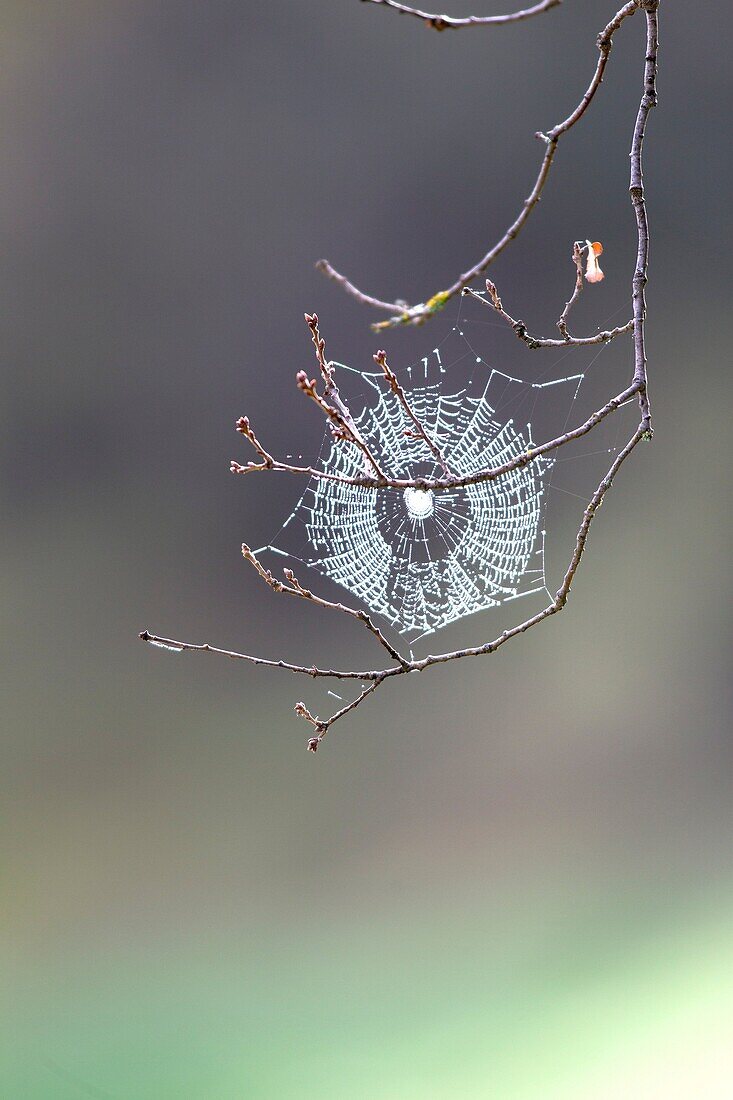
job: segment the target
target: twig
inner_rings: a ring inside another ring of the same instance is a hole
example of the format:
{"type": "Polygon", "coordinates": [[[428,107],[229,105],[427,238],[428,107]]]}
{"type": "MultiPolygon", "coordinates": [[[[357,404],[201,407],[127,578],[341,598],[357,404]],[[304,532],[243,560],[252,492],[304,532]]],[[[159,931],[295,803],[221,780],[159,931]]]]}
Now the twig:
{"type": "Polygon", "coordinates": [[[230,658],[268,667],[281,669],[315,678],[325,678],[367,680],[381,679],[388,675],[394,675],[403,671],[401,667],[387,670],[347,671],[320,668],[312,665],[308,666],[277,660],[271,660],[214,646],[207,643],[198,644],[157,636],[144,629],[139,635],[140,639],[155,646],[177,653],[186,651],[211,653],[230,658]]]}
{"type": "Polygon", "coordinates": [[[625,447],[619,453],[597,488],[586,509],[576,537],[576,545],[562,584],[551,603],[545,608],[519,625],[502,633],[499,637],[481,646],[466,648],[429,657],[414,663],[416,671],[421,671],[436,664],[444,663],[470,656],[481,656],[494,652],[512,638],[525,632],[538,623],[562,610],[566,605],[572,583],[584,551],[591,524],[606,493],[610,487],[620,467],[644,435],[644,428],[640,425],[625,447]]]}
{"type": "MultiPolygon", "coordinates": [[[[633,318],[624,325],[613,329],[600,331],[593,336],[580,338],[572,337],[568,334],[563,339],[543,338],[534,337],[529,334],[523,321],[512,318],[504,309],[496,287],[491,281],[487,279],[486,287],[490,300],[489,302],[479,293],[468,287],[464,288],[462,294],[471,296],[483,304],[491,307],[511,326],[518,338],[524,342],[530,349],[547,348],[556,348],[576,346],[584,346],[605,343],[609,342],[617,336],[632,330],[634,325],[633,318]]],[[[564,316],[568,313],[566,305],[564,316]]]]}
{"type": "Polygon", "coordinates": [[[585,113],[601,83],[612,46],[613,35],[625,19],[633,14],[644,0],[628,0],[596,38],[599,56],[595,71],[588,87],[578,104],[568,117],[547,132],[538,132],[535,136],[546,144],[545,151],[535,183],[520,212],[504,234],[475,265],[461,275],[447,290],[439,291],[426,302],[410,307],[402,308],[399,303],[387,303],[365,294],[342,275],[326,260],[320,260],[316,266],[330,278],[340,283],[346,291],[362,303],[392,313],[390,318],[373,326],[376,330],[407,324],[422,324],[486,270],[495,259],[519,233],[539,199],[550,171],[560,137],[572,128],[585,113]]]}
{"type": "Polygon", "coordinates": [[[406,668],[408,663],[404,657],[392,646],[366,612],[360,609],[355,609],[341,603],[332,602],[318,596],[299,583],[292,570],[285,568],[284,573],[287,584],[277,579],[263,566],[249,546],[242,544],[242,556],[254,567],[259,575],[275,592],[300,598],[314,603],[324,608],[341,612],[363,623],[367,629],[399,664],[406,668]]]}
{"type": "Polygon", "coordinates": [[[583,288],[583,280],[582,259],[583,251],[582,244],[576,241],[573,246],[572,258],[576,269],[576,277],[573,292],[570,298],[566,303],[562,313],[557,322],[557,327],[565,341],[571,340],[567,326],[567,319],[570,311],[575,302],[582,292],[583,288]]]}
{"type": "Polygon", "coordinates": [[[656,83],[658,47],[658,14],[659,0],[637,0],[638,6],[644,10],[646,15],[647,35],[644,81],[644,86],[633,134],[630,156],[631,168],[629,193],[635,211],[638,236],[637,262],[632,284],[633,288],[634,341],[635,363],[634,380],[639,383],[639,402],[647,439],[652,436],[651,414],[647,389],[647,380],[644,325],[646,313],[645,290],[648,274],[649,244],[649,232],[645,201],[642,165],[642,152],[645,130],[650,110],[657,105],[656,83]]]}
{"type": "Polygon", "coordinates": [[[451,478],[452,474],[440,450],[435,442],[429,435],[409,403],[404,390],[388,363],[385,350],[380,350],[373,357],[374,361],[380,366],[390,387],[415,427],[415,432],[410,432],[409,437],[414,439],[419,438],[423,440],[443,470],[447,478],[451,478]]]}
{"type": "Polygon", "coordinates": [[[259,464],[250,462],[246,468],[248,472],[275,468],[276,463],[272,456],[264,449],[251,427],[248,417],[243,416],[238,419],[235,426],[237,431],[245,437],[251,444],[255,450],[261,457],[263,461],[259,464]]]}
{"type": "MultiPolygon", "coordinates": [[[[401,490],[412,488],[435,492],[445,491],[495,480],[585,435],[606,417],[640,392],[640,384],[633,379],[631,385],[612,398],[580,425],[547,442],[538,445],[498,466],[486,468],[466,475],[454,474],[442,477],[393,478],[385,475],[382,480],[369,477],[350,477],[311,467],[299,467],[273,460],[273,465],[267,468],[275,471],[308,476],[341,484],[376,490],[387,488],[401,490]]],[[[263,467],[253,465],[243,466],[233,462],[230,468],[234,473],[248,473],[263,467]]]]}
{"type": "Polygon", "coordinates": [[[229,657],[312,676],[371,681],[359,697],[325,721],[313,715],[301,701],[295,707],[296,713],[314,726],[317,735],[308,742],[309,751],[316,751],[331,725],[356,707],[388,678],[423,671],[433,666],[468,657],[486,655],[494,652],[508,641],[560,611],[564,608],[584,550],[592,521],[619,468],[637,444],[647,434],[642,423],[624,448],[618,455],[597,488],[586,509],[576,537],[576,545],[562,584],[551,604],[519,625],[502,633],[499,637],[480,646],[470,647],[429,656],[421,660],[405,661],[397,667],[367,672],[344,672],[271,661],[213,647],[207,644],[199,645],[156,637],[145,631],[139,635],[142,640],[179,652],[186,650],[214,652],[229,657]]]}
{"type": "Polygon", "coordinates": [[[459,29],[470,26],[503,25],[521,21],[549,10],[561,4],[562,0],[543,0],[532,7],[507,14],[481,17],[477,16],[471,16],[460,18],[439,14],[433,14],[405,5],[394,0],[364,0],[368,2],[384,6],[396,11],[400,14],[414,16],[423,21],[430,27],[438,31],[443,31],[447,29],[459,29]]]}
{"type": "Polygon", "coordinates": [[[333,366],[325,359],[325,342],[320,334],[317,314],[304,315],[310,330],[324,386],[323,398],[317,392],[315,379],[309,379],[305,371],[299,371],[296,376],[296,383],[303,393],[316,403],[332,426],[332,433],[335,439],[351,442],[361,451],[368,464],[373,468],[378,479],[384,480],[384,475],[376,459],[360,433],[347,407],[341,398],[334,377],[333,366]]]}
{"type": "Polygon", "coordinates": [[[358,697],[329,718],[324,720],[312,715],[304,703],[300,702],[294,708],[296,713],[315,727],[316,735],[308,740],[307,751],[316,752],[320,744],[333,724],[360,705],[366,698],[379,687],[383,678],[374,680],[358,697]]]}
{"type": "Polygon", "coordinates": [[[369,295],[363,292],[338,271],[325,259],[319,259],[314,267],[329,279],[341,286],[347,294],[353,297],[362,304],[391,313],[399,313],[407,311],[409,307],[407,303],[398,301],[388,302],[369,295]]]}

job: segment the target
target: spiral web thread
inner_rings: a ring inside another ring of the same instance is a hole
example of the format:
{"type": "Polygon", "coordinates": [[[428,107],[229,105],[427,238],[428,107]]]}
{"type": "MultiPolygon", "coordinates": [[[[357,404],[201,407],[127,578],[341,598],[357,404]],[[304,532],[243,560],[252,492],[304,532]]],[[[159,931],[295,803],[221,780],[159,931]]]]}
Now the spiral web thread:
{"type": "MultiPolygon", "coordinates": [[[[542,457],[497,479],[434,494],[415,489],[370,489],[313,478],[279,533],[284,536],[301,526],[298,549],[271,544],[262,548],[299,560],[351,592],[367,609],[389,622],[397,631],[415,640],[459,619],[510,600],[545,591],[545,506],[547,478],[555,456],[542,457]]],[[[444,343],[400,374],[409,404],[456,476],[503,464],[534,446],[531,423],[507,414],[511,410],[532,410],[549,387],[568,386],[570,405],[577,397],[584,375],[576,374],[546,382],[529,383],[484,364],[467,340],[459,323],[451,332],[462,344],[463,357],[478,365],[464,387],[446,393],[447,372],[440,355],[444,343]]],[[[404,435],[414,427],[396,396],[387,388],[381,373],[360,371],[334,362],[337,378],[344,372],[359,376],[374,392],[374,400],[354,416],[357,427],[388,477],[407,479],[443,476],[425,441],[404,435]]],[[[357,448],[331,439],[327,432],[321,452],[322,469],[348,478],[365,474],[364,458],[357,448]]],[[[347,382],[341,386],[348,401],[347,382]]]]}

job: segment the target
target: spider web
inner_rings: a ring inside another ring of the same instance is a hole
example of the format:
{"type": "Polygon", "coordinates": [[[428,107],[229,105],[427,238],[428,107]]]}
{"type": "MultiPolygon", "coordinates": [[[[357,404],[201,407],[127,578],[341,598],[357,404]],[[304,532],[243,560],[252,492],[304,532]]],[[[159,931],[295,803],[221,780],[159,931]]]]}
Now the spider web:
{"type": "MultiPolygon", "coordinates": [[[[299,560],[353,594],[369,611],[381,617],[412,642],[459,619],[535,593],[548,593],[545,576],[545,543],[548,482],[557,458],[555,451],[494,480],[436,493],[414,489],[372,489],[313,478],[267,550],[299,560]]],[[[489,365],[473,348],[460,315],[439,347],[397,373],[410,405],[455,474],[466,475],[503,464],[565,429],[586,373],[528,381],[489,365]],[[537,419],[545,422],[535,437],[537,419]]],[[[415,427],[379,372],[362,372],[335,362],[336,377],[360,433],[388,477],[409,480],[444,475],[425,441],[405,434],[415,427]],[[358,414],[352,384],[360,383],[364,401],[358,414]]],[[[320,468],[347,478],[364,475],[364,457],[355,446],[334,439],[326,432],[320,455],[320,468]]]]}

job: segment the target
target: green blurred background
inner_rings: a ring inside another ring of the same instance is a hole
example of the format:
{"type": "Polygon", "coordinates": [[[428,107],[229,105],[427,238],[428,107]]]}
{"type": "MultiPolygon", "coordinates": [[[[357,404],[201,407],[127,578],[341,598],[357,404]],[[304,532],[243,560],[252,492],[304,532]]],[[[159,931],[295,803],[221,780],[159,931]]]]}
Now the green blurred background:
{"type": "MultiPolygon", "coordinates": [[[[645,155],[653,243],[647,336],[657,436],[625,465],[598,518],[567,612],[489,658],[387,686],[311,756],[291,705],[300,697],[320,708],[319,685],[211,658],[157,652],[136,641],[140,629],[306,661],[372,662],[376,651],[351,626],[277,599],[241,561],[239,542],[265,543],[294,504],[294,482],[230,478],[228,459],[249,457],[232,424],[245,411],[276,452],[318,444],[320,427],[294,391],[293,373],[312,364],[302,311],[317,309],[333,356],[366,367],[376,346],[370,315],[312,270],[322,254],[376,294],[420,300],[444,286],[505,229],[530,187],[542,151],[531,135],[563,118],[581,96],[596,60],[595,37],[614,9],[599,0],[578,0],[517,27],[438,34],[355,0],[64,0],[2,2],[2,516],[2,724],[3,1008],[0,1095],[11,1100],[223,1100],[321,1097],[591,1100],[733,1096],[733,901],[727,524],[731,379],[726,335],[729,148],[721,113],[730,91],[730,66],[714,54],[733,28],[727,5],[661,3],[660,109],[651,116],[645,155]]],[[[546,333],[567,296],[570,241],[587,235],[604,241],[607,279],[579,304],[578,331],[623,314],[636,248],[626,155],[641,82],[644,22],[638,14],[619,31],[606,79],[591,113],[563,142],[542,203],[514,247],[492,269],[509,309],[546,333]]],[[[380,337],[396,365],[433,346],[455,318],[448,310],[424,330],[380,337]]],[[[495,635],[497,619],[489,612],[439,635],[446,647],[495,635]]],[[[594,370],[601,396],[628,377],[628,351],[612,349],[594,370]]],[[[555,575],[574,538],[570,515],[557,517],[555,575]]],[[[476,0],[481,15],[504,7],[476,0]]]]}

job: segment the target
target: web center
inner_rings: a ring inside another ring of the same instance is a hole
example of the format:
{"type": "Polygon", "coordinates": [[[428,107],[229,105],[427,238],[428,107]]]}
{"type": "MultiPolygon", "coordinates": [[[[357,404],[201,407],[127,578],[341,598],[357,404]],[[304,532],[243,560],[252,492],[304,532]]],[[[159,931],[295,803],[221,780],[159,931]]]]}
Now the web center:
{"type": "Polygon", "coordinates": [[[412,487],[408,487],[404,492],[404,499],[406,508],[409,516],[413,519],[422,521],[432,514],[434,509],[433,492],[429,490],[423,490],[412,487]]]}

